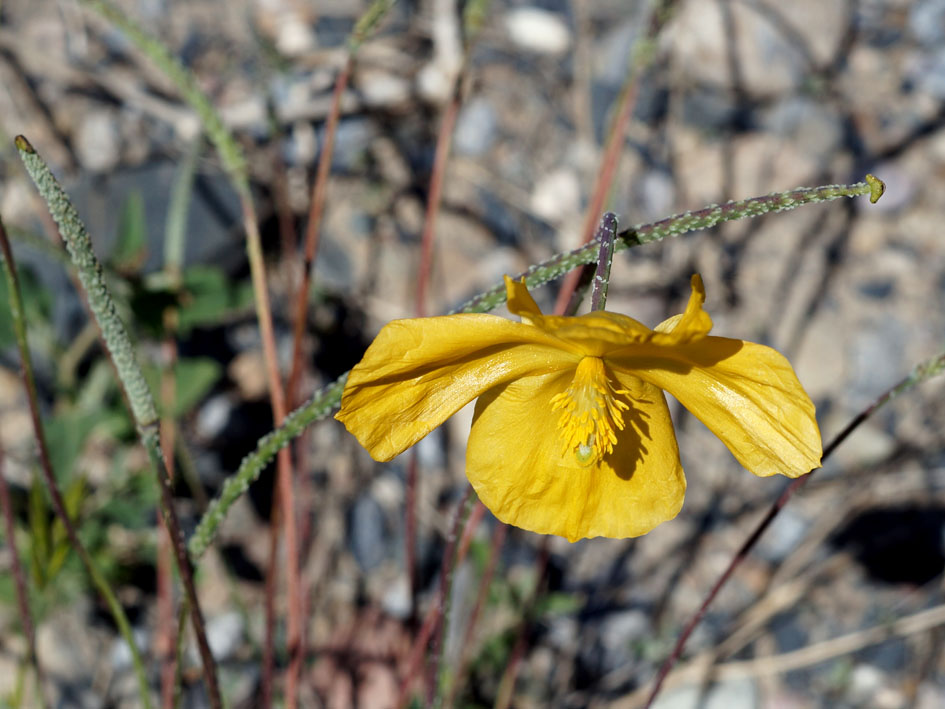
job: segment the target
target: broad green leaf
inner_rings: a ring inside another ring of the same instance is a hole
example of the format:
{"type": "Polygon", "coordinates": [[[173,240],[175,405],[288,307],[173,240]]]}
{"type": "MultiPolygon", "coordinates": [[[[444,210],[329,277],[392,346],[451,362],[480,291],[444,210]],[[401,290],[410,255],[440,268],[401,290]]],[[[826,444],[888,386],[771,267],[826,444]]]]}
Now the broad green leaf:
{"type": "MultiPolygon", "coordinates": [[[[222,368],[217,362],[209,358],[182,358],[175,363],[174,369],[176,398],[170,415],[174,418],[178,418],[188,412],[203,399],[216,383],[222,375],[222,368]]],[[[144,366],[145,377],[151,389],[155,394],[159,407],[162,405],[161,398],[160,374],[158,369],[152,366],[144,366]]]]}
{"type": "Polygon", "coordinates": [[[82,452],[89,433],[108,415],[108,410],[101,408],[91,410],[85,409],[74,409],[58,414],[44,424],[45,431],[54,473],[60,485],[68,484],[76,461],[82,452]]]}

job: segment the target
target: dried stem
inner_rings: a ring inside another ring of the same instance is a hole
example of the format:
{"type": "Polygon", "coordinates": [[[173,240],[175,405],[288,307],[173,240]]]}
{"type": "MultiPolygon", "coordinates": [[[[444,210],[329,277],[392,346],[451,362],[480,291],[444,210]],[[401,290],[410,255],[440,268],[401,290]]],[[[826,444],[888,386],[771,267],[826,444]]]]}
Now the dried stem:
{"type": "MultiPolygon", "coordinates": [[[[451,573],[451,568],[463,562],[469,546],[466,540],[471,531],[469,527],[481,520],[481,517],[472,516],[466,518],[466,530],[464,530],[463,541],[460,545],[454,561],[452,552],[443,555],[440,571],[441,584],[438,588],[424,619],[424,623],[415,637],[406,664],[406,669],[395,706],[402,708],[407,706],[410,690],[419,672],[428,642],[437,628],[444,608],[443,595],[444,590],[442,580],[451,573]]],[[[459,517],[470,492],[472,488],[467,488],[467,495],[457,508],[456,513],[459,517]]]]}
{"type": "Polygon", "coordinates": [[[349,56],[335,82],[330,109],[325,126],[324,142],[319,155],[315,181],[313,187],[306,232],[302,279],[297,293],[293,337],[292,366],[286,390],[290,408],[294,408],[298,401],[298,386],[302,371],[302,358],[301,353],[303,334],[305,328],[309,294],[320,237],[320,230],[334,148],[336,132],[340,114],[341,100],[348,83],[353,64],[353,56],[349,56]]]}
{"type": "MultiPolygon", "coordinates": [[[[427,685],[427,704],[432,707],[435,697],[441,696],[439,692],[441,688],[440,676],[445,648],[444,638],[447,624],[446,606],[449,600],[453,577],[459,558],[457,543],[460,529],[468,522],[472,506],[470,502],[474,499],[472,487],[467,484],[462,498],[457,507],[444,551],[444,566],[440,578],[435,615],[438,627],[434,633],[431,653],[434,659],[427,685]]],[[[468,538],[464,533],[464,540],[468,538]]]]}
{"type": "MultiPolygon", "coordinates": [[[[21,622],[27,645],[28,659],[35,672],[37,699],[41,708],[46,706],[43,674],[36,650],[35,630],[30,605],[26,578],[16,544],[14,515],[9,488],[3,469],[3,450],[0,444],[0,507],[4,520],[4,526],[11,562],[11,567],[21,622]]],[[[4,248],[4,257],[8,249],[4,248]]]]}
{"type": "MultiPolygon", "coordinates": [[[[701,621],[713,600],[737,568],[741,564],[780,511],[797,491],[810,480],[815,470],[791,482],[772,505],[765,516],[734,555],[729,564],[707,594],[699,608],[683,628],[669,656],[661,666],[645,706],[651,706],[659,692],[669,672],[679,659],[689,637],[701,621]]],[[[888,390],[851,420],[831,441],[824,449],[822,460],[826,460],[855,429],[892,400],[923,382],[945,371],[945,351],[916,366],[910,374],[888,390]]]]}
{"type": "Polygon", "coordinates": [[[493,532],[488,560],[480,582],[476,598],[461,645],[460,656],[456,669],[455,676],[445,706],[449,708],[454,705],[456,692],[462,684],[473,645],[474,632],[486,600],[497,565],[499,557],[508,529],[506,524],[498,522],[493,532]]]}
{"type": "MultiPolygon", "coordinates": [[[[640,39],[632,54],[630,71],[622,89],[617,112],[612,122],[600,169],[586,214],[580,243],[585,244],[592,239],[599,215],[604,207],[605,201],[613,183],[620,155],[624,145],[628,126],[635,106],[640,84],[644,74],[651,66],[656,56],[656,39],[673,14],[679,0],[659,0],[653,9],[646,35],[640,39]]],[[[556,302],[556,310],[563,312],[577,286],[580,274],[574,271],[565,278],[556,302]]]]}
{"type": "Polygon", "coordinates": [[[550,537],[546,535],[541,538],[536,569],[535,586],[533,592],[526,602],[522,611],[522,616],[516,632],[516,640],[505,671],[498,687],[495,705],[496,709],[507,709],[510,705],[519,668],[526,649],[528,636],[527,632],[533,616],[535,605],[542,593],[549,556],[549,541],[550,537]]]}
{"type": "MultiPolygon", "coordinates": [[[[163,709],[173,709],[175,696],[176,660],[175,616],[173,599],[172,556],[172,542],[168,528],[162,522],[159,529],[157,551],[157,607],[156,645],[161,677],[161,700],[163,709]]],[[[161,378],[161,397],[165,413],[160,422],[160,440],[169,479],[174,480],[175,425],[171,414],[176,396],[176,386],[174,367],[177,357],[176,343],[171,336],[167,336],[162,346],[164,357],[164,368],[161,378]]],[[[173,319],[169,312],[165,318],[166,322],[173,319]]]]}

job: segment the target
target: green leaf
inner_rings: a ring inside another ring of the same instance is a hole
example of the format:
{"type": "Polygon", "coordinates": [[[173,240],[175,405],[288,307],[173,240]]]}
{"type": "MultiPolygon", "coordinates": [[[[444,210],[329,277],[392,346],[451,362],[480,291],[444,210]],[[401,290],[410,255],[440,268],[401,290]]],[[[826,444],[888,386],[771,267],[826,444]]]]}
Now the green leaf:
{"type": "Polygon", "coordinates": [[[245,284],[233,285],[219,268],[204,266],[195,266],[187,269],[183,277],[183,291],[180,301],[179,326],[181,330],[185,331],[197,326],[216,324],[226,315],[232,311],[249,306],[253,299],[251,286],[245,284]]]}
{"type": "MultiPolygon", "coordinates": [[[[170,415],[174,418],[179,418],[188,412],[202,400],[222,376],[222,367],[215,361],[209,358],[182,358],[175,363],[174,370],[176,398],[170,415]]],[[[160,379],[160,371],[154,366],[144,366],[145,376],[153,392],[157,393],[161,392],[160,379]]],[[[159,393],[157,398],[160,409],[162,404],[159,393]]]]}
{"type": "MultiPolygon", "coordinates": [[[[68,556],[71,546],[65,527],[61,520],[57,517],[54,521],[52,527],[52,554],[48,561],[46,572],[47,579],[52,580],[57,576],[68,556]]],[[[84,477],[78,476],[70,482],[64,493],[64,501],[67,515],[76,527],[79,514],[86,492],[86,485],[84,477]]]]}
{"type": "Polygon", "coordinates": [[[50,551],[50,524],[47,505],[42,484],[35,479],[30,487],[28,499],[28,518],[30,533],[30,565],[34,581],[39,589],[45,588],[47,580],[46,573],[50,551]]]}
{"type": "Polygon", "coordinates": [[[575,613],[582,607],[583,602],[576,594],[556,592],[554,593],[548,593],[540,597],[535,604],[535,611],[537,615],[567,615],[575,613]]]}
{"type": "Polygon", "coordinates": [[[147,249],[147,226],[144,203],[143,199],[139,191],[135,190],[129,194],[122,206],[119,218],[117,238],[109,259],[111,265],[117,270],[124,273],[133,273],[138,271],[146,257],[147,249]]]}
{"type": "Polygon", "coordinates": [[[140,530],[152,529],[155,523],[154,511],[159,501],[159,490],[152,477],[145,473],[132,476],[111,491],[108,501],[96,513],[98,520],[104,525],[119,525],[127,529],[140,530]]]}
{"type": "MultiPolygon", "coordinates": [[[[31,267],[19,265],[17,272],[20,289],[27,326],[40,320],[45,321],[49,320],[52,307],[52,297],[50,293],[41,283],[31,267]]],[[[8,302],[7,280],[4,268],[0,268],[0,348],[15,344],[12,316],[8,302]]]]}
{"type": "Polygon", "coordinates": [[[104,409],[73,409],[59,414],[44,423],[44,427],[54,474],[59,484],[69,484],[74,466],[83,449],[89,434],[105,417],[108,412],[104,409]]]}

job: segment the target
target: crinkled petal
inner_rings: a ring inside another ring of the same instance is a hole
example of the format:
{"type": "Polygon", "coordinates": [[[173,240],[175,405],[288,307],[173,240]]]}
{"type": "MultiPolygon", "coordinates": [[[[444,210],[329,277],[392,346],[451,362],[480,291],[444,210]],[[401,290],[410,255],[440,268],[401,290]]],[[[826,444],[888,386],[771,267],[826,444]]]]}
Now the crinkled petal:
{"type": "Polygon", "coordinates": [[[336,416],[376,460],[387,461],[417,442],[463,406],[490,388],[524,375],[549,372],[575,366],[577,356],[559,348],[561,342],[533,326],[490,315],[460,314],[429,318],[395,320],[383,328],[369,348],[361,362],[351,370],[343,395],[341,409],[336,416]]]}
{"type": "Polygon", "coordinates": [[[524,278],[520,281],[516,281],[506,275],[504,278],[507,292],[507,308],[513,314],[521,317],[523,321],[531,323],[533,318],[542,316],[541,310],[537,305],[526,287],[524,278]]]}
{"type": "MultiPolygon", "coordinates": [[[[678,514],[685,494],[685,482],[672,425],[663,394],[658,389],[639,380],[633,382],[631,410],[625,412],[626,427],[620,432],[613,451],[596,464],[581,466],[572,453],[565,454],[558,424],[560,412],[552,409],[551,398],[569,387],[572,372],[529,376],[491,390],[479,398],[467,448],[467,475],[482,502],[502,521],[534,532],[561,535],[572,541],[586,537],[626,538],[642,535],[678,514]]],[[[624,388],[630,388],[628,376],[617,376],[624,388]]]]}
{"type": "Polygon", "coordinates": [[[760,345],[721,337],[706,337],[691,343],[662,347],[648,345],[627,349],[606,361],[616,371],[628,371],[670,393],[722,440],[741,464],[752,473],[761,476],[781,474],[791,477],[800,476],[819,466],[822,454],[822,444],[813,404],[797,378],[789,362],[773,349],[760,345]]]}
{"type": "Polygon", "coordinates": [[[653,329],[656,334],[649,340],[654,344],[663,345],[674,345],[699,340],[706,336],[711,331],[712,325],[711,317],[703,309],[706,296],[703,282],[699,274],[694,274],[691,279],[691,285],[692,291],[685,311],[666,320],[653,329]]]}

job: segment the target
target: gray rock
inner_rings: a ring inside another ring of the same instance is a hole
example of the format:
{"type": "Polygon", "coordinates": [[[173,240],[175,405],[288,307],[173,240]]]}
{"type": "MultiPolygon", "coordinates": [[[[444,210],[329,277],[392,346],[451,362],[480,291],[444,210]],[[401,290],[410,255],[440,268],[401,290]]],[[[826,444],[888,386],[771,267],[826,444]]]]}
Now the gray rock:
{"type": "Polygon", "coordinates": [[[939,47],[945,40],[945,0],[919,0],[912,3],[909,9],[908,24],[909,30],[920,43],[928,47],[939,47]]]}
{"type": "Polygon", "coordinates": [[[490,101],[483,97],[476,97],[463,106],[458,117],[453,140],[454,147],[457,154],[473,156],[480,156],[487,152],[495,140],[496,131],[498,120],[494,109],[490,101]]]}
{"type": "Polygon", "coordinates": [[[665,692],[652,705],[653,709],[754,709],[761,706],[758,690],[753,680],[747,679],[741,679],[712,685],[709,689],[703,690],[698,687],[685,687],[665,692]]]}
{"type": "Polygon", "coordinates": [[[908,77],[914,82],[917,89],[939,100],[945,99],[945,47],[941,47],[936,50],[921,54],[916,58],[907,73],[908,77]]]}
{"type": "MultiPolygon", "coordinates": [[[[623,22],[604,34],[602,38],[593,43],[595,79],[612,87],[620,88],[626,80],[630,64],[631,54],[644,26],[638,12],[634,12],[637,16],[623,22]]],[[[646,8],[645,4],[639,3],[632,9],[628,9],[627,13],[646,8]]]]}
{"type": "MultiPolygon", "coordinates": [[[[123,638],[118,637],[112,646],[111,653],[111,662],[114,669],[119,672],[127,670],[132,667],[132,656],[130,648],[123,638]]],[[[144,653],[148,651],[149,639],[149,634],[144,628],[135,628],[133,631],[134,640],[140,651],[144,653]]]]}
{"type": "Polygon", "coordinates": [[[349,548],[357,562],[364,571],[369,571],[377,567],[387,555],[387,547],[388,537],[383,510],[378,502],[368,495],[362,495],[355,502],[350,513],[349,526],[349,548]]]}
{"type": "Polygon", "coordinates": [[[806,535],[810,522],[792,508],[786,507],[775,519],[767,533],[763,536],[755,551],[763,558],[774,563],[782,561],[797,547],[806,535]]]}
{"type": "MultiPolygon", "coordinates": [[[[376,133],[376,125],[369,119],[358,117],[340,119],[336,130],[334,150],[332,161],[332,169],[341,171],[350,170],[359,166],[365,158],[368,148],[376,133]]],[[[320,149],[324,144],[324,127],[318,131],[320,149]]]]}
{"type": "Polygon", "coordinates": [[[899,377],[904,370],[902,345],[908,338],[906,328],[899,320],[893,317],[884,317],[861,328],[853,338],[847,355],[850,368],[848,393],[851,406],[857,408],[869,404],[899,377]]]}
{"type": "Polygon", "coordinates": [[[639,610],[629,610],[610,614],[602,621],[599,638],[602,650],[601,667],[606,673],[623,665],[632,660],[632,645],[634,641],[651,631],[651,626],[647,614],[639,610]]]}
{"type": "Polygon", "coordinates": [[[239,648],[243,642],[244,628],[242,616],[236,612],[228,612],[207,620],[206,627],[207,640],[213,655],[218,660],[225,660],[231,657],[239,648]]]}
{"type": "Polygon", "coordinates": [[[385,613],[394,618],[405,620],[409,617],[411,605],[408,580],[406,575],[400,575],[393,583],[388,586],[381,599],[381,605],[385,613]]]}
{"type": "Polygon", "coordinates": [[[843,138],[843,131],[837,116],[829,106],[810,97],[793,95],[776,102],[760,116],[760,120],[765,129],[805,149],[809,154],[819,156],[831,155],[840,144],[843,138]]]}
{"type": "Polygon", "coordinates": [[[571,31],[563,16],[537,7],[526,6],[513,9],[507,13],[504,24],[511,40],[517,47],[523,50],[541,54],[558,55],[564,53],[571,45],[571,31]]]}
{"type": "Polygon", "coordinates": [[[87,113],[80,122],[74,136],[75,153],[83,167],[93,172],[107,172],[115,168],[120,158],[121,139],[117,117],[114,111],[109,109],[95,109],[87,113]]]}

